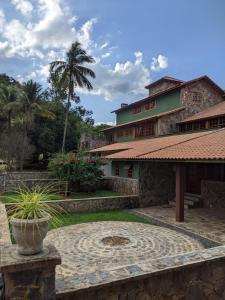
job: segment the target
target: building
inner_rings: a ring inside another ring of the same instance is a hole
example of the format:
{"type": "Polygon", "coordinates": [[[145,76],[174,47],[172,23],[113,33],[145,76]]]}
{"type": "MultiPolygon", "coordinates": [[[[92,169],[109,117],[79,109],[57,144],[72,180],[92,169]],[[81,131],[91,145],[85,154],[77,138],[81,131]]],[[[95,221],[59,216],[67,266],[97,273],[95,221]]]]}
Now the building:
{"type": "Polygon", "coordinates": [[[225,110],[224,91],[206,75],[196,79],[188,81],[183,81],[169,77],[164,77],[146,87],[149,91],[149,96],[129,105],[122,105],[120,109],[116,110],[117,122],[115,126],[104,131],[106,135],[110,135],[114,143],[94,150],[91,152],[103,156],[112,162],[112,171],[114,176],[133,178],[138,178],[139,186],[140,206],[146,206],[168,204],[176,206],[177,210],[177,221],[183,221],[184,207],[192,207],[200,205],[206,207],[225,207],[225,116],[225,110]]]}
{"type": "MultiPolygon", "coordinates": [[[[221,123],[213,123],[213,117],[208,124],[204,124],[203,118],[198,123],[197,119],[192,122],[188,119],[219,103],[219,107],[214,109],[218,112],[221,108],[225,109],[224,98],[224,91],[207,76],[203,76],[189,81],[184,81],[169,77],[164,77],[146,86],[148,93],[147,97],[128,105],[123,103],[119,109],[112,112],[116,114],[116,126],[104,130],[107,140],[115,143],[147,139],[164,135],[174,134],[180,132],[210,128],[220,127],[221,123]]],[[[138,178],[139,170],[139,163],[134,162],[127,164],[126,160],[116,161],[112,160],[112,175],[117,176],[133,178],[138,178]]]]}

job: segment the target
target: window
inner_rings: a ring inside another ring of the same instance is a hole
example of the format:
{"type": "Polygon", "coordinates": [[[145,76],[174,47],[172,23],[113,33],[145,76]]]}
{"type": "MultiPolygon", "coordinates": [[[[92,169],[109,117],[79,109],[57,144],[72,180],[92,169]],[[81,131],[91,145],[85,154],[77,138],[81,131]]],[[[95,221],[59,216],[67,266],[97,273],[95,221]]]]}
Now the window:
{"type": "Polygon", "coordinates": [[[218,118],[213,118],[215,119],[211,119],[209,123],[210,123],[210,128],[214,128],[218,127],[218,118]]]}
{"type": "Polygon", "coordinates": [[[141,125],[136,127],[135,130],[135,137],[144,137],[151,136],[155,135],[155,124],[152,122],[148,122],[150,123],[144,123],[141,125]]]}
{"type": "Polygon", "coordinates": [[[128,129],[120,130],[117,132],[117,137],[119,138],[123,137],[132,136],[133,134],[133,129],[131,128],[126,128],[128,129]]]}
{"type": "Polygon", "coordinates": [[[132,111],[134,113],[132,114],[137,114],[141,112],[141,106],[136,106],[138,107],[134,107],[132,111]]]}
{"type": "Polygon", "coordinates": [[[116,165],[115,168],[115,176],[120,176],[120,169],[119,165],[116,165]]]}
{"type": "Polygon", "coordinates": [[[152,101],[145,104],[145,110],[149,110],[154,109],[156,105],[155,100],[152,100],[152,101]]]}
{"type": "Polygon", "coordinates": [[[133,167],[134,166],[130,165],[126,167],[126,177],[131,178],[133,178],[133,167]]]}
{"type": "Polygon", "coordinates": [[[193,123],[193,128],[194,130],[205,129],[206,125],[205,127],[205,121],[198,121],[193,123]]]}

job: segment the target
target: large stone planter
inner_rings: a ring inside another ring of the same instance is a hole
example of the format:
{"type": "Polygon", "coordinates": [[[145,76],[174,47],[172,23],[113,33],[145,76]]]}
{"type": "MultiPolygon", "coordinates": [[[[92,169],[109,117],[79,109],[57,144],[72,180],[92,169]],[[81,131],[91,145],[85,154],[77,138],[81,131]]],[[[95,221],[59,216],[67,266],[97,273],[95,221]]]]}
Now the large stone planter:
{"type": "Polygon", "coordinates": [[[42,218],[29,220],[19,219],[12,218],[10,222],[11,222],[12,228],[12,233],[18,247],[18,253],[24,255],[32,255],[40,253],[43,249],[43,241],[48,231],[48,224],[51,216],[47,216],[42,218]]]}

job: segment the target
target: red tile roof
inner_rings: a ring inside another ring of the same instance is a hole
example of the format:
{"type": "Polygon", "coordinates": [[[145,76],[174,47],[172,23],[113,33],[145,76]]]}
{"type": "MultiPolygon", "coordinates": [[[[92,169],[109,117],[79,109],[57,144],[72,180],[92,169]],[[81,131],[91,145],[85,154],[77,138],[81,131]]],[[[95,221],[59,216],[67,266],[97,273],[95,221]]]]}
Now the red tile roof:
{"type": "Polygon", "coordinates": [[[138,158],[144,159],[157,160],[183,160],[187,161],[192,160],[207,160],[207,161],[211,160],[216,161],[221,160],[225,161],[225,129],[221,129],[207,134],[187,141],[167,148],[162,149],[158,151],[147,154],[138,158]]]}
{"type": "Polygon", "coordinates": [[[180,111],[185,109],[185,108],[183,105],[182,107],[161,113],[155,115],[149,116],[144,118],[129,122],[114,126],[107,128],[102,130],[102,132],[109,131],[113,129],[115,129],[127,126],[141,122],[146,121],[152,120],[163,116],[172,114],[180,111]]]}
{"type": "Polygon", "coordinates": [[[179,124],[190,122],[203,119],[211,118],[220,116],[225,115],[225,101],[222,102],[217,104],[202,111],[190,117],[183,120],[184,121],[179,122],[179,124]]]}
{"type": "Polygon", "coordinates": [[[141,160],[225,160],[225,129],[221,129],[217,130],[186,134],[180,134],[160,137],[130,142],[118,143],[99,148],[91,151],[92,152],[101,152],[105,153],[109,151],[109,155],[106,156],[107,159],[117,159],[122,160],[126,159],[141,160]],[[110,154],[110,152],[115,152],[117,153],[110,154]]]}

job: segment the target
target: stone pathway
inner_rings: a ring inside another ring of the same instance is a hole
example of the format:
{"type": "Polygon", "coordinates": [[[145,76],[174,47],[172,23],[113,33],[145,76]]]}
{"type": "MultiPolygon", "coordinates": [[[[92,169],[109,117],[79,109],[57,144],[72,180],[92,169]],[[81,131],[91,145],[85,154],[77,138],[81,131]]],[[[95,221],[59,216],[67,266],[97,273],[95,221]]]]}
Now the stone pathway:
{"type": "Polygon", "coordinates": [[[198,241],[184,234],[165,228],[157,226],[140,223],[122,222],[113,222],[99,222],[74,225],[64,227],[50,231],[46,239],[46,243],[53,243],[61,254],[62,258],[62,265],[57,267],[57,279],[56,283],[58,292],[64,290],[77,289],[122,278],[145,269],[149,271],[150,266],[148,262],[165,257],[172,257],[178,255],[203,249],[203,245],[198,241]],[[129,240],[129,242],[119,246],[111,246],[104,243],[104,239],[108,237],[120,237],[129,240]]]}
{"type": "Polygon", "coordinates": [[[131,210],[132,211],[147,217],[156,219],[166,224],[172,225],[175,227],[180,228],[199,235],[221,244],[225,244],[225,208],[218,208],[220,209],[212,208],[209,209],[205,208],[197,208],[185,210],[184,216],[185,214],[184,222],[175,222],[175,209],[161,206],[142,208],[131,210]]]}

